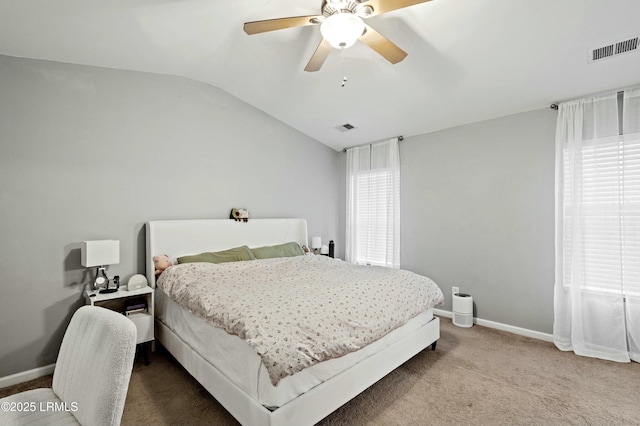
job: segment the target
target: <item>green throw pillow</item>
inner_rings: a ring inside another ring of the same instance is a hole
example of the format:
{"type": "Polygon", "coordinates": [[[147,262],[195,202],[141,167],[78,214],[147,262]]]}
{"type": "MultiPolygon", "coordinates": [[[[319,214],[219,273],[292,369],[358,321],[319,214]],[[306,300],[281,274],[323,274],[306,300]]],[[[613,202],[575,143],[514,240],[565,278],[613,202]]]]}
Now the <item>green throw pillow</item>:
{"type": "Polygon", "coordinates": [[[250,249],[246,246],[242,246],[222,251],[214,252],[206,252],[195,255],[182,256],[177,259],[179,264],[201,262],[218,263],[253,260],[255,259],[255,257],[250,249]]]}
{"type": "Polygon", "coordinates": [[[268,246],[260,247],[251,249],[256,259],[278,258],[283,257],[291,257],[295,256],[304,255],[304,252],[298,243],[294,242],[287,242],[289,243],[278,244],[280,245],[268,246]]]}

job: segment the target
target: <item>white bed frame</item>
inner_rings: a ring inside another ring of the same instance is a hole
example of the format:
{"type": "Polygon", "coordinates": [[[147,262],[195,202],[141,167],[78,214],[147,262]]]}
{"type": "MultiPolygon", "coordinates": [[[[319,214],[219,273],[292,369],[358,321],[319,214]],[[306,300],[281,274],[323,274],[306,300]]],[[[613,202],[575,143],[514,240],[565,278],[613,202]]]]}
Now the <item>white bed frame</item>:
{"type": "MultiPolygon", "coordinates": [[[[224,374],[202,357],[160,321],[156,321],[156,338],[182,365],[196,379],[243,425],[260,426],[288,426],[313,425],[331,413],[431,344],[433,348],[440,335],[439,318],[434,319],[403,339],[367,358],[278,408],[271,411],[226,378],[224,374]]],[[[208,251],[216,251],[243,245],[253,247],[295,241],[302,245],[308,245],[307,225],[305,219],[251,219],[247,222],[239,222],[229,219],[208,220],[179,220],[151,221],[146,224],[146,257],[147,277],[151,286],[155,288],[155,270],[153,260],[153,255],[168,254],[171,258],[208,251]]]]}

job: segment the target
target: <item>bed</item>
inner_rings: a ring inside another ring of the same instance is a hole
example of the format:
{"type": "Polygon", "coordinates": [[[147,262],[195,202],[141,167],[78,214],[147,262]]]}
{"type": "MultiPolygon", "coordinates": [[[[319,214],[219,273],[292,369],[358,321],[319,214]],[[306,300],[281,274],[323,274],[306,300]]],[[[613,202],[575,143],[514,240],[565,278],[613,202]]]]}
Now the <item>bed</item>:
{"type": "MultiPolygon", "coordinates": [[[[430,307],[376,341],[344,356],[320,362],[275,382],[254,348],[238,337],[206,322],[192,310],[184,308],[169,296],[170,290],[157,288],[153,255],[168,254],[173,258],[199,253],[223,250],[238,246],[259,247],[294,242],[302,246],[308,243],[306,221],[302,219],[252,219],[248,222],[225,220],[175,220],[151,221],[146,224],[146,265],[148,282],[156,289],[156,338],[182,365],[195,378],[243,425],[310,425],[316,423],[428,346],[434,348],[439,336],[439,321],[430,307]]],[[[304,256],[297,262],[326,263],[342,268],[339,261],[326,259],[322,256],[304,256]]],[[[258,264],[253,261],[240,263],[258,264]]]]}

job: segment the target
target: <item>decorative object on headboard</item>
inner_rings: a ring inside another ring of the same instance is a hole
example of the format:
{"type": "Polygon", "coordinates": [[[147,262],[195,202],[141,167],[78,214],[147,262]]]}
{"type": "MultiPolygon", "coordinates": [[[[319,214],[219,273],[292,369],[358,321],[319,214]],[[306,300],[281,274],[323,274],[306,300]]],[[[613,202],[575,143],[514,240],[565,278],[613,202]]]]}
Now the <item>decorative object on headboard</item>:
{"type": "Polygon", "coordinates": [[[230,215],[230,219],[234,219],[235,221],[239,221],[248,222],[249,217],[249,213],[247,209],[241,208],[233,208],[231,211],[230,215]]]}

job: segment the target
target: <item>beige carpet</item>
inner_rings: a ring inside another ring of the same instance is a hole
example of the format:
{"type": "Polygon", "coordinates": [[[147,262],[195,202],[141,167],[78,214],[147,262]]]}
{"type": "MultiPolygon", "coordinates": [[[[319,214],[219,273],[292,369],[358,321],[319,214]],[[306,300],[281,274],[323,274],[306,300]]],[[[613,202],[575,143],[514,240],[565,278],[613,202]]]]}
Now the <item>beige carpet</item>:
{"type": "MultiPolygon", "coordinates": [[[[321,425],[528,425],[640,425],[640,365],[636,363],[622,364],[582,357],[558,351],[552,344],[478,326],[468,329],[452,326],[450,319],[442,318],[441,338],[434,353],[428,348],[322,421],[321,425]]],[[[123,417],[123,425],[181,425],[188,424],[233,425],[237,423],[221,406],[164,351],[160,350],[151,355],[151,365],[144,366],[141,359],[136,360],[123,417]]],[[[23,384],[0,390],[0,397],[22,390],[51,385],[49,376],[23,384]]]]}

